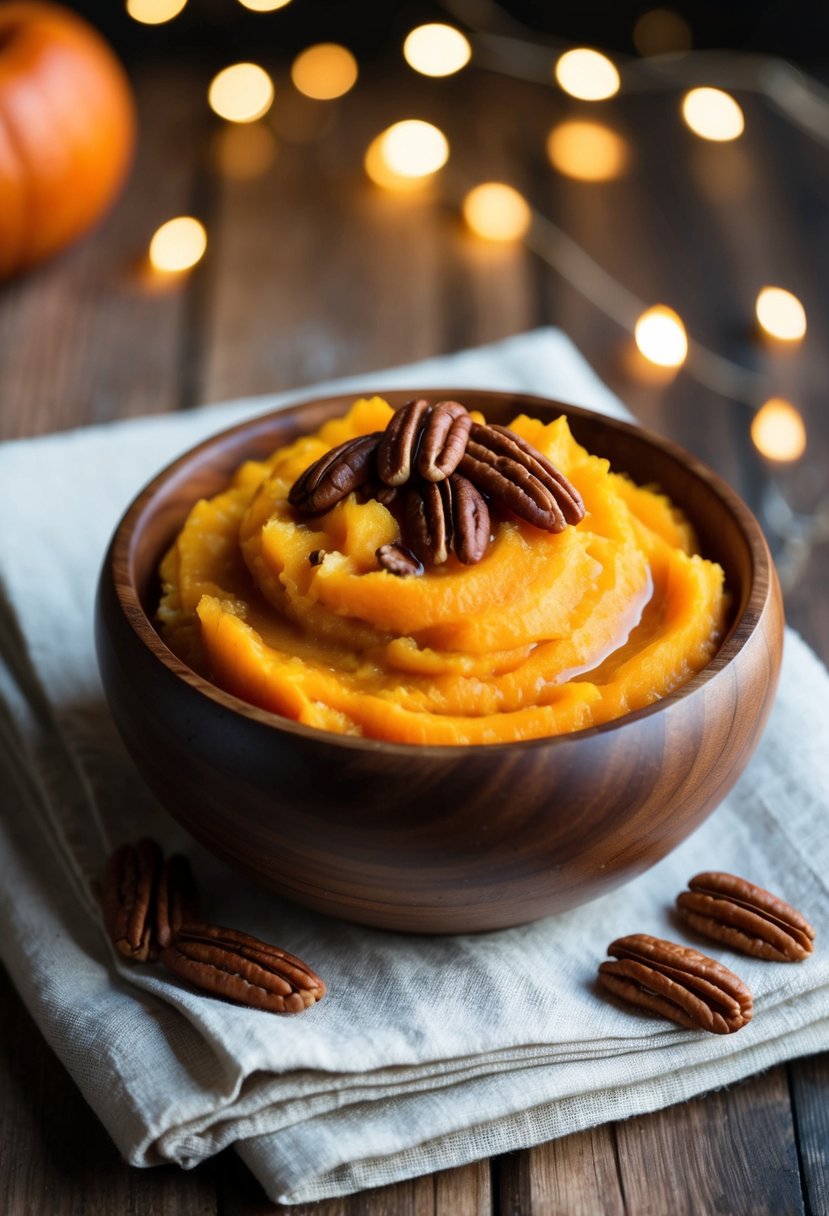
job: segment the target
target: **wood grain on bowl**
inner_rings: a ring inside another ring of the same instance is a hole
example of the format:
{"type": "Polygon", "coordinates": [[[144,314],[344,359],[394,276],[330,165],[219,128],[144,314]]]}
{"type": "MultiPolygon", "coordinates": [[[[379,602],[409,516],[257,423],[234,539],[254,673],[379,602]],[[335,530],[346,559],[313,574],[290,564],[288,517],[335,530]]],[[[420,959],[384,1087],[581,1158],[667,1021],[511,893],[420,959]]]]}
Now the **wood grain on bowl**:
{"type": "MultiPolygon", "coordinates": [[[[329,398],[256,419],[203,443],[166,470],[135,500],[116,530],[100,579],[96,628],[100,666],[115,721],[142,775],[169,811],[198,839],[239,868],[301,903],[356,921],[405,931],[456,932],[494,929],[531,920],[593,899],[653,865],[698,826],[734,784],[760,737],[774,696],[782,649],[782,608],[777,580],[760,528],[742,502],[721,480],[679,449],[628,424],[538,397],[453,388],[426,392],[431,401],[451,396],[503,424],[522,411],[549,421],[565,411],[576,439],[642,484],[659,486],[685,511],[698,532],[703,553],[722,564],[733,603],[731,629],[705,670],[658,703],[601,727],[555,738],[477,747],[423,747],[338,736],[303,726],[241,702],[190,670],[168,650],[151,623],[158,598],[157,565],[196,499],[216,493],[244,458],[257,458],[347,409],[353,396],[329,398]]],[[[395,406],[415,393],[382,393],[395,406]]]]}

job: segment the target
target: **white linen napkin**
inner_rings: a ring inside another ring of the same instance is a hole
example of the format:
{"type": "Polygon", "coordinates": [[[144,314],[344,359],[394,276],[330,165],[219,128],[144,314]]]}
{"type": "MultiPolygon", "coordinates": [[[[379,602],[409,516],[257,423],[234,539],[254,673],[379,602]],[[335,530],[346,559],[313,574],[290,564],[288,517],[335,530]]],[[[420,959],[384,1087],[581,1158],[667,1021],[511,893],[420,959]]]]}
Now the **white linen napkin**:
{"type": "MultiPolygon", "coordinates": [[[[100,687],[91,635],[96,575],[111,532],[129,498],[158,468],[203,437],[249,415],[310,395],[309,391],[8,444],[0,450],[0,850],[5,882],[0,893],[0,952],[27,1006],[123,1153],[135,1166],[174,1161],[189,1167],[232,1142],[274,1200],[291,1203],[343,1194],[498,1153],[679,1101],[789,1058],[829,1048],[829,676],[807,647],[789,631],[779,695],[762,744],[733,793],[696,834],[650,872],[590,905],[514,930],[449,938],[408,937],[356,927],[296,907],[241,880],[188,839],[142,788],[112,726],[100,687]],[[709,867],[740,873],[801,907],[817,929],[817,951],[801,965],[762,964],[713,945],[708,951],[739,972],[755,993],[755,1019],[737,1035],[722,1037],[690,1032],[603,1000],[595,986],[596,970],[612,937],[635,930],[687,941],[670,914],[673,898],[693,873],[709,867]],[[126,966],[108,947],[89,888],[111,846],[146,834],[189,855],[207,893],[209,916],[283,945],[306,960],[328,980],[330,995],[304,1015],[284,1019],[195,994],[158,967],[126,966]]],[[[625,412],[561,333],[545,329],[484,348],[318,388],[313,393],[441,384],[534,391],[619,415],[625,412]]]]}

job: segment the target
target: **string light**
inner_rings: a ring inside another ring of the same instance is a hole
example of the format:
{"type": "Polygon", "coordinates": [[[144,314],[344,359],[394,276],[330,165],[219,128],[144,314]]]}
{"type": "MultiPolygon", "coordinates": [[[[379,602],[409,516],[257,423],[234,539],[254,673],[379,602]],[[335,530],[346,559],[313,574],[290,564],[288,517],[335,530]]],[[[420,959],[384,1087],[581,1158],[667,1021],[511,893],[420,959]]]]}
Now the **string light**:
{"type": "Polygon", "coordinates": [[[179,14],[185,7],[187,0],[127,0],[126,9],[128,15],[138,22],[149,25],[163,24],[171,20],[179,14]]]}
{"type": "Polygon", "coordinates": [[[430,23],[416,28],[409,33],[403,44],[403,54],[406,61],[417,72],[430,77],[444,77],[459,72],[469,61],[472,53],[470,43],[460,30],[446,24],[430,23]]]}
{"type": "Polygon", "coordinates": [[[286,7],[292,0],[238,0],[243,7],[256,12],[268,12],[277,10],[286,7]]]}
{"type": "Polygon", "coordinates": [[[566,176],[582,181],[593,182],[609,181],[620,176],[626,170],[629,160],[629,146],[626,140],[602,123],[592,121],[570,120],[559,124],[550,131],[546,145],[547,155],[553,167],[566,176]]]}
{"type": "Polygon", "coordinates": [[[213,79],[209,87],[208,96],[209,104],[216,114],[229,121],[240,123],[252,122],[261,117],[270,109],[274,96],[273,82],[267,72],[256,64],[245,62],[232,65],[219,72],[213,79]]]}
{"type": "Polygon", "coordinates": [[[702,138],[717,142],[726,142],[738,138],[744,131],[744,117],[741,107],[729,93],[716,88],[703,87],[690,90],[685,96],[682,103],[682,114],[687,124],[693,132],[702,138]]]}
{"type": "Polygon", "coordinates": [[[197,264],[204,255],[207,245],[207,235],[204,227],[199,220],[189,216],[181,216],[170,220],[159,227],[152,237],[149,248],[149,260],[152,267],[157,271],[165,273],[178,273],[188,270],[197,264]]]}
{"type": "Polygon", "coordinates": [[[519,192],[509,185],[499,182],[487,182],[469,190],[463,201],[462,208],[464,218],[470,229],[478,235],[491,241],[508,242],[520,240],[529,231],[532,215],[527,202],[519,192]]]}
{"type": "Polygon", "coordinates": [[[576,99],[594,101],[610,98],[618,92],[620,85],[619,73],[612,61],[600,52],[586,48],[576,48],[562,54],[555,64],[555,76],[561,88],[576,99]]]}
{"type": "Polygon", "coordinates": [[[411,119],[397,122],[380,134],[371,144],[366,154],[365,167],[370,177],[379,184],[391,188],[410,188],[421,184],[435,174],[447,161],[449,154],[449,145],[443,132],[433,125],[421,120],[411,119]]]}
{"type": "Polygon", "coordinates": [[[643,312],[635,323],[634,334],[636,344],[640,351],[647,359],[661,367],[678,368],[684,363],[688,352],[688,343],[686,331],[681,319],[675,311],[663,305],[656,305],[643,312]]]}
{"type": "Polygon", "coordinates": [[[431,177],[420,179],[402,175],[393,171],[386,160],[383,148],[383,132],[370,143],[364,157],[364,167],[367,174],[374,183],[386,189],[401,193],[409,193],[421,190],[431,177]]]}
{"type": "Polygon", "coordinates": [[[770,398],[758,411],[751,422],[751,437],[756,447],[761,454],[771,460],[782,463],[789,463],[801,458],[807,446],[806,428],[799,411],[789,402],[782,398],[770,398]]]}
{"type": "Polygon", "coordinates": [[[782,288],[766,286],[758,294],[755,306],[756,315],[759,323],[764,330],[775,338],[786,341],[798,341],[804,337],[807,326],[805,310],[799,299],[792,293],[782,288]]]}
{"type": "Polygon", "coordinates": [[[291,77],[295,88],[306,96],[318,100],[331,100],[346,94],[356,83],[358,72],[357,61],[347,48],[335,43],[322,43],[308,48],[294,59],[291,69],[291,77]]]}

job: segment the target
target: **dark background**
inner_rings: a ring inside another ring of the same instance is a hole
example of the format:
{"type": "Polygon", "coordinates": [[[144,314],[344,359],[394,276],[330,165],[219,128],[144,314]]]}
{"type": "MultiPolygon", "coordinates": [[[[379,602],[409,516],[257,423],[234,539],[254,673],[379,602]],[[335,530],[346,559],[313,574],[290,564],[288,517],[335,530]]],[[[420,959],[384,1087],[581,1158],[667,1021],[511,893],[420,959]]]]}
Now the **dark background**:
{"type": "MultiPolygon", "coordinates": [[[[235,0],[190,0],[181,14],[164,26],[144,26],[127,17],[123,0],[79,0],[70,6],[90,18],[128,61],[146,51],[211,58],[220,55],[225,63],[232,54],[250,55],[254,48],[265,47],[273,54],[292,55],[312,41],[338,41],[365,55],[398,46],[414,24],[432,20],[462,23],[439,4],[406,0],[398,4],[367,0],[294,0],[285,8],[269,13],[255,13],[245,9],[235,0]]],[[[825,58],[829,47],[829,4],[824,0],[730,0],[726,3],[694,3],[667,5],[691,25],[694,48],[728,48],[775,52],[813,65],[825,58]]],[[[519,0],[503,4],[500,9],[534,29],[539,35],[633,54],[632,31],[637,18],[660,4],[585,0],[553,3],[549,0],[519,0]]],[[[469,7],[491,8],[489,4],[469,7]]]]}

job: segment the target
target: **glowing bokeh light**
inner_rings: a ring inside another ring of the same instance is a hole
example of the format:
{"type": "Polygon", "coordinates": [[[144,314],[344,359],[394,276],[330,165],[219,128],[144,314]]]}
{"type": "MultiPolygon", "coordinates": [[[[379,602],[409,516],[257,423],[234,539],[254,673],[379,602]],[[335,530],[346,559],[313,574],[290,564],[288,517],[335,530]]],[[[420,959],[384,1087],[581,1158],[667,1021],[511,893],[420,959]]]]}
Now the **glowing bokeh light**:
{"type": "Polygon", "coordinates": [[[664,8],[655,8],[644,13],[637,19],[633,31],[633,43],[638,53],[644,57],[666,54],[683,54],[692,48],[692,33],[688,23],[681,15],[670,9],[664,8]]]}
{"type": "Polygon", "coordinates": [[[256,12],[271,12],[286,7],[292,0],[238,0],[243,7],[256,12]]]}
{"type": "Polygon", "coordinates": [[[768,459],[782,463],[795,461],[803,455],[807,445],[806,429],[799,411],[789,402],[782,398],[771,398],[758,411],[751,422],[751,437],[758,451],[768,459]]]}
{"type": "Polygon", "coordinates": [[[463,33],[454,27],[439,23],[429,23],[413,29],[405,39],[403,47],[404,58],[413,69],[424,75],[432,77],[444,77],[455,73],[463,68],[471,59],[471,45],[463,33]]]}
{"type": "Polygon", "coordinates": [[[257,64],[242,62],[230,66],[222,70],[213,78],[208,91],[209,104],[216,114],[231,122],[244,123],[251,122],[261,117],[270,109],[274,96],[273,82],[267,72],[257,64]]]}
{"type": "Polygon", "coordinates": [[[462,206],[463,216],[469,228],[479,236],[491,241],[510,242],[519,240],[528,232],[532,217],[530,208],[523,196],[514,188],[505,183],[486,182],[470,190],[465,197],[462,206]]]}
{"type": "Polygon", "coordinates": [[[561,88],[570,95],[581,100],[595,101],[610,98],[618,92],[620,85],[619,73],[612,61],[600,52],[586,48],[577,48],[566,52],[557,61],[555,67],[555,76],[561,88]]]}
{"type": "Polygon", "coordinates": [[[440,129],[423,120],[411,119],[397,122],[381,133],[379,146],[382,159],[393,174],[405,178],[418,179],[431,176],[445,164],[449,155],[448,141],[440,129]]]}
{"type": "Polygon", "coordinates": [[[687,124],[693,132],[702,138],[717,142],[727,142],[738,138],[743,132],[745,125],[743,111],[735,99],[725,91],[715,88],[704,87],[693,89],[686,94],[682,103],[682,114],[687,124]]]}
{"type": "Polygon", "coordinates": [[[321,43],[308,48],[295,58],[291,68],[291,77],[295,88],[306,96],[316,100],[331,100],[346,94],[356,83],[358,72],[356,59],[348,49],[336,43],[321,43]]]}
{"type": "Polygon", "coordinates": [[[573,120],[560,123],[550,131],[546,144],[547,156],[553,167],[566,176],[586,182],[599,182],[611,180],[620,176],[625,172],[630,160],[630,150],[627,141],[603,123],[591,121],[573,120]]]}
{"type": "Polygon", "coordinates": [[[764,330],[775,338],[786,341],[797,341],[803,338],[806,332],[807,324],[805,310],[799,299],[792,293],[782,288],[767,286],[760,291],[757,298],[755,308],[758,321],[764,330]]]}
{"type": "Polygon", "coordinates": [[[264,174],[273,163],[277,154],[277,140],[268,126],[262,122],[241,125],[235,124],[225,125],[218,131],[212,144],[212,151],[216,166],[226,178],[237,181],[250,181],[264,174]]]}
{"type": "Polygon", "coordinates": [[[388,190],[403,193],[410,193],[422,190],[433,179],[434,174],[419,178],[397,174],[389,165],[384,153],[384,141],[385,131],[372,140],[364,156],[364,167],[367,174],[374,183],[388,190]]]}
{"type": "Polygon", "coordinates": [[[687,357],[688,345],[687,335],[682,320],[675,311],[665,305],[656,305],[646,310],[636,321],[634,333],[636,344],[641,353],[650,361],[662,367],[678,368],[682,365],[687,357]]]}
{"type": "Polygon", "coordinates": [[[149,260],[154,270],[165,273],[176,273],[188,270],[197,264],[204,254],[207,246],[207,235],[204,227],[199,220],[189,216],[180,216],[165,222],[154,234],[149,245],[149,260]]]}
{"type": "Polygon", "coordinates": [[[187,0],[126,0],[126,10],[129,16],[141,23],[151,25],[162,24],[171,20],[179,14],[185,7],[187,0]]]}

